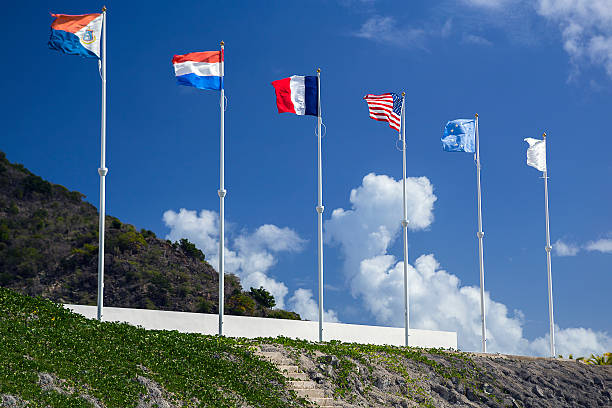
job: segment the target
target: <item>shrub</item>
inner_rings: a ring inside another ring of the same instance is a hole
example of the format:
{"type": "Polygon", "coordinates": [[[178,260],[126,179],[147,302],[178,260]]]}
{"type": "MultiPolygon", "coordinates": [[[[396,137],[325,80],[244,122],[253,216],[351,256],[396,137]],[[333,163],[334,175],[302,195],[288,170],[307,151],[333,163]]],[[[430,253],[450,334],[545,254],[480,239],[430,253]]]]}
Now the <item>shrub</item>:
{"type": "Polygon", "coordinates": [[[228,310],[230,314],[241,315],[254,315],[256,305],[254,299],[244,293],[240,293],[229,298],[228,301],[228,310]]]}
{"type": "Polygon", "coordinates": [[[205,260],[205,256],[201,250],[200,250],[192,243],[187,239],[184,238],[179,241],[179,246],[183,251],[185,253],[189,256],[193,258],[198,260],[203,261],[205,260]]]}
{"type": "Polygon", "coordinates": [[[40,177],[35,175],[29,175],[23,179],[22,184],[23,192],[25,196],[29,195],[31,193],[39,193],[46,196],[50,195],[52,191],[52,187],[50,183],[44,180],[40,177]]]}
{"type": "Polygon", "coordinates": [[[140,234],[146,239],[151,237],[156,238],[156,234],[153,231],[145,229],[141,229],[140,234]]]}
{"type": "Polygon", "coordinates": [[[284,319],[297,320],[301,320],[301,316],[297,313],[278,309],[280,310],[270,310],[266,312],[265,316],[269,318],[284,319]]]}
{"type": "Polygon", "coordinates": [[[211,313],[215,311],[215,304],[211,301],[204,298],[201,298],[198,302],[196,306],[196,312],[201,313],[211,313]]]}
{"type": "Polygon", "coordinates": [[[276,303],[274,298],[263,286],[258,289],[251,287],[250,290],[250,295],[256,302],[265,307],[270,308],[275,307],[276,303]]]}
{"type": "Polygon", "coordinates": [[[116,247],[121,251],[132,250],[138,250],[146,246],[147,244],[143,236],[137,232],[132,230],[128,230],[128,231],[118,234],[115,238],[111,237],[107,240],[107,244],[105,246],[108,251],[116,247]]]}
{"type": "Polygon", "coordinates": [[[19,213],[19,209],[15,203],[13,202],[8,209],[9,216],[10,215],[16,215],[19,213]]]}
{"type": "Polygon", "coordinates": [[[116,229],[121,229],[122,223],[116,218],[112,217],[112,220],[110,224],[110,227],[116,229]]]}

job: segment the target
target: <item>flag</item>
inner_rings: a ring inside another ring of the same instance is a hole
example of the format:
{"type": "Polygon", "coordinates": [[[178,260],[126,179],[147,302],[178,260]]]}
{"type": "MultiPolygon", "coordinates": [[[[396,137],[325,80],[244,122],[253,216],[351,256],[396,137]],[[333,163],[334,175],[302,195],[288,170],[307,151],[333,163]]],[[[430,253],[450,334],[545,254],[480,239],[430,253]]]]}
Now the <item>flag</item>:
{"type": "Polygon", "coordinates": [[[222,49],[221,51],[194,52],[182,55],[174,55],[172,60],[178,84],[205,90],[221,90],[223,87],[223,73],[224,53],[222,49]]]}
{"type": "Polygon", "coordinates": [[[51,33],[48,45],[50,49],[54,49],[69,55],[77,55],[88,58],[100,58],[100,44],[103,16],[99,13],[93,13],[91,14],[77,15],[55,14],[51,14],[55,19],[51,25],[51,33]]]}
{"type": "Polygon", "coordinates": [[[475,153],[475,119],[456,119],[448,122],[444,129],[442,138],[441,138],[443,150],[449,152],[460,152],[475,153]]]}
{"type": "Polygon", "coordinates": [[[399,133],[401,126],[402,97],[394,93],[386,93],[379,95],[367,94],[363,99],[367,102],[369,110],[370,118],[380,121],[388,122],[390,127],[398,131],[399,133]]]}
{"type": "Polygon", "coordinates": [[[542,140],[530,138],[523,139],[529,144],[529,148],[527,150],[527,164],[543,172],[547,171],[546,164],[546,139],[542,140]]]}
{"type": "Polygon", "coordinates": [[[271,83],[275,89],[278,113],[288,112],[300,115],[307,115],[318,116],[318,85],[316,76],[302,76],[294,75],[290,77],[274,81],[271,83]]]}

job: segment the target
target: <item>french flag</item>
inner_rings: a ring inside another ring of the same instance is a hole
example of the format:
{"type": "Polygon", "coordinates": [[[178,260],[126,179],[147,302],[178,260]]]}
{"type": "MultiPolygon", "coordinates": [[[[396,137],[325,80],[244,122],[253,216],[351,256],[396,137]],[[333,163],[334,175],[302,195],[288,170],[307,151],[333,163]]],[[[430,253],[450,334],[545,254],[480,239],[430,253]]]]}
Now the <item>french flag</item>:
{"type": "Polygon", "coordinates": [[[178,84],[206,90],[221,90],[223,87],[223,71],[224,55],[223,50],[217,51],[195,52],[182,55],[175,55],[172,60],[178,84]]]}
{"type": "Polygon", "coordinates": [[[281,113],[285,112],[294,113],[298,115],[307,115],[318,116],[318,91],[317,76],[301,76],[295,75],[288,78],[273,81],[272,84],[275,88],[278,112],[281,113]]]}
{"type": "Polygon", "coordinates": [[[71,55],[77,55],[88,58],[100,58],[100,41],[102,29],[103,16],[100,12],[90,14],[78,15],[56,14],[51,15],[56,19],[52,22],[51,29],[51,34],[48,44],[49,48],[71,55]]]}

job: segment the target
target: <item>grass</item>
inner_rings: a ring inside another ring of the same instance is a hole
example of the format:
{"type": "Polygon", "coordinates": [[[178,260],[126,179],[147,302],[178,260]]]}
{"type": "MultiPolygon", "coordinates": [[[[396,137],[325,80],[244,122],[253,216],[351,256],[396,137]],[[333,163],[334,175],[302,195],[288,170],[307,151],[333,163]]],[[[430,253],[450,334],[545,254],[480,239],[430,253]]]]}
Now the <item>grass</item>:
{"type": "Polygon", "coordinates": [[[237,340],[223,337],[181,333],[174,331],[150,331],[125,324],[102,322],[86,319],[46,300],[24,296],[0,287],[0,393],[18,396],[34,407],[92,407],[82,394],[92,396],[107,407],[135,407],[146,390],[135,378],[142,376],[159,383],[167,392],[167,400],[181,401],[186,406],[217,407],[233,407],[245,403],[257,407],[308,407],[307,403],[288,390],[285,379],[272,364],[255,357],[246,345],[237,340]],[[50,373],[62,381],[61,390],[43,390],[39,384],[40,373],[50,373]]]}

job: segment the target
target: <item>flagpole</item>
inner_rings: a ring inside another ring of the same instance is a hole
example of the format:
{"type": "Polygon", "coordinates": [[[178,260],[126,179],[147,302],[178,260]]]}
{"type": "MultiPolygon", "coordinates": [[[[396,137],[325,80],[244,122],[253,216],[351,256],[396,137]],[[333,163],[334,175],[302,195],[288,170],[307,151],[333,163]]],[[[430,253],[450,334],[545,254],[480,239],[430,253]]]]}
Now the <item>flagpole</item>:
{"type": "Polygon", "coordinates": [[[104,281],[104,246],[105,224],[105,180],[108,170],[105,165],[106,157],[106,7],[102,7],[102,13],[103,17],[102,24],[102,40],[101,71],[102,86],[101,99],[101,147],[100,168],[97,170],[100,177],[100,197],[99,220],[99,240],[98,263],[98,288],[97,311],[97,318],[100,322],[103,317],[103,303],[104,281]]]}
{"type": "Polygon", "coordinates": [[[404,261],[403,265],[404,273],[404,292],[405,308],[404,312],[405,316],[405,345],[409,347],[409,294],[408,271],[408,252],[407,229],[408,225],[406,199],[406,152],[405,129],[405,92],[402,92],[402,110],[401,125],[402,131],[401,135],[402,141],[403,176],[402,182],[403,198],[403,217],[401,223],[403,230],[403,241],[404,261]]]}
{"type": "Polygon", "coordinates": [[[220,110],[220,186],[218,193],[220,200],[219,223],[219,309],[219,336],[223,335],[224,298],[224,234],[225,230],[224,219],[224,200],[226,193],[224,182],[224,117],[225,105],[224,86],[223,82],[224,76],[224,42],[221,40],[221,53],[223,58],[220,65],[221,69],[220,110]]]}
{"type": "Polygon", "coordinates": [[[483,246],[483,241],[484,233],[482,229],[481,191],[481,178],[480,173],[481,169],[479,147],[478,114],[475,114],[476,157],[477,179],[477,183],[478,219],[478,230],[477,235],[479,242],[479,260],[480,282],[481,311],[482,333],[482,352],[486,354],[486,320],[485,307],[484,284],[483,246]]]}
{"type": "MultiPolygon", "coordinates": [[[[551,357],[555,357],[554,325],[553,303],[552,286],[551,263],[551,250],[549,226],[549,214],[547,172],[546,168],[543,173],[545,192],[545,205],[546,227],[546,245],[545,250],[547,254],[547,269],[548,289],[549,311],[550,333],[550,349],[551,357]]],[[[543,133],[543,138],[546,143],[546,133],[543,133]]]]}
{"type": "Polygon", "coordinates": [[[319,307],[318,311],[319,317],[319,341],[323,342],[323,259],[323,227],[322,215],[324,208],[322,201],[322,182],[321,131],[322,118],[321,115],[320,90],[320,68],[318,68],[317,71],[318,102],[317,100],[318,112],[317,137],[318,139],[318,204],[316,208],[318,215],[318,278],[319,300],[319,307]]]}

